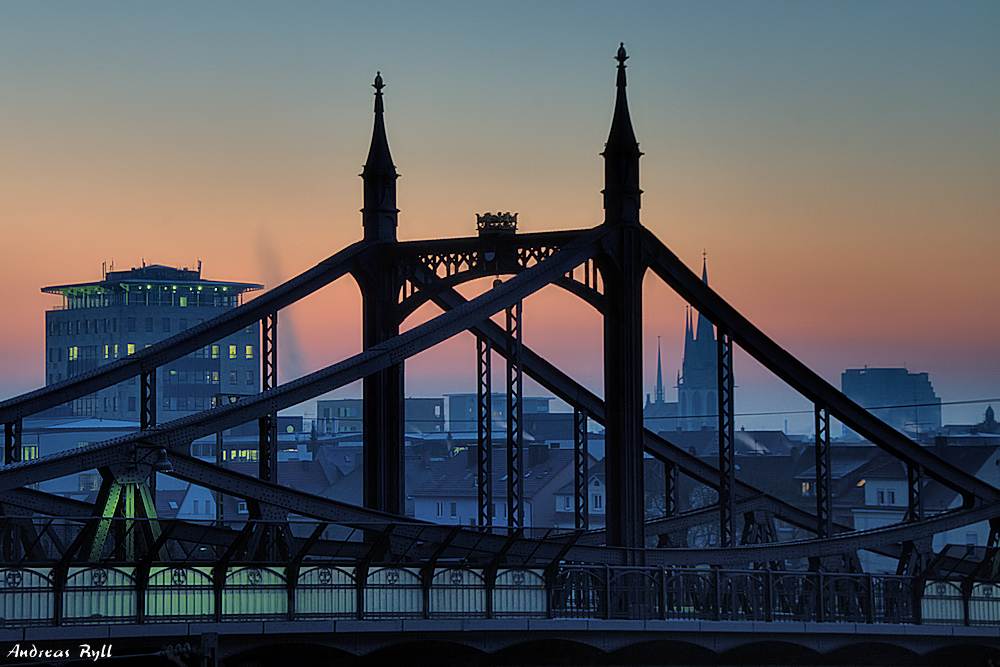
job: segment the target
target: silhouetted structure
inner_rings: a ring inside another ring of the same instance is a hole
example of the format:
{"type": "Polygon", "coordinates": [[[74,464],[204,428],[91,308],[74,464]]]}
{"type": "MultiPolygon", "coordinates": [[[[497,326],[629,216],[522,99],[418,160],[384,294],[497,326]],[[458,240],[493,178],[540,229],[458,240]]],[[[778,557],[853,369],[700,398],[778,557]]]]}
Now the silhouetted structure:
{"type": "Polygon", "coordinates": [[[860,369],[849,369],[842,373],[842,391],[850,398],[901,432],[916,434],[934,433],[941,428],[941,400],[935,394],[927,373],[911,373],[905,368],[866,368],[860,369]]]}

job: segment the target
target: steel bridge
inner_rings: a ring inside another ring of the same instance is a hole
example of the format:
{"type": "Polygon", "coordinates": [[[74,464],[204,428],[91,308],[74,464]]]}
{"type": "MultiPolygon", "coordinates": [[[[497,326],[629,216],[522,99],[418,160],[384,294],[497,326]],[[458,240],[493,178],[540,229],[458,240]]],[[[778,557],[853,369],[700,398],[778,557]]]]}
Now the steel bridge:
{"type": "Polygon", "coordinates": [[[555,651],[561,642],[618,657],[640,655],[645,645],[688,647],[687,660],[766,651],[766,647],[806,647],[817,656],[874,646],[895,648],[902,656],[959,655],[1000,657],[999,602],[993,598],[1000,522],[1000,491],[934,455],[858,406],[768,337],[704,283],[640,222],[639,153],[627,106],[624,46],[618,52],[616,105],[605,152],[604,223],[591,229],[521,234],[512,215],[480,215],[477,237],[398,242],[395,173],[386,137],[381,76],[375,77],[375,130],[364,171],[363,238],[282,285],[210,321],[92,371],[0,403],[5,442],[0,492],[3,575],[0,579],[0,637],[20,644],[105,638],[138,653],[160,641],[193,640],[204,664],[244,664],[248,650],[264,662],[288,658],[261,648],[301,640],[353,657],[425,644],[474,647],[480,656],[505,653],[517,665],[538,641],[555,651]],[[477,336],[479,526],[441,526],[404,516],[403,376],[405,360],[465,330],[477,336]],[[642,284],[647,275],[664,282],[716,327],[718,344],[718,462],[713,466],[643,427],[641,369],[642,284]],[[815,405],[815,510],[806,512],[739,480],[734,458],[733,352],[737,345],[815,405]],[[282,487],[277,478],[277,413],[359,379],[363,382],[364,506],[356,506],[282,487]],[[575,530],[541,531],[524,525],[521,386],[525,374],[574,408],[575,530]],[[261,322],[262,392],[172,422],[156,421],[156,370],[254,323],[261,322]],[[357,281],[363,296],[363,352],[283,385],[277,382],[278,313],[348,274],[357,281]],[[836,418],[906,465],[909,482],[906,521],[863,532],[833,521],[831,490],[830,418],[836,418]],[[557,285],[589,304],[604,320],[604,400],[596,396],[521,342],[522,300],[547,285],[557,285]],[[138,376],[140,385],[140,430],[130,435],[29,461],[20,461],[22,419],[138,376]],[[152,473],[169,467],[171,476],[247,502],[248,521],[204,524],[157,518],[149,482],[152,473]],[[258,477],[243,475],[190,456],[192,441],[255,420],[259,425],[258,477]],[[586,531],[587,421],[606,427],[606,530],[586,531]],[[990,543],[974,561],[931,552],[934,534],[983,520],[992,526],[990,543]],[[33,490],[35,483],[95,469],[103,481],[92,505],[33,490]],[[491,450],[491,358],[505,359],[507,448],[491,450]],[[664,465],[666,516],[649,522],[644,517],[643,459],[648,453],[664,465]],[[681,514],[676,500],[680,474],[718,491],[717,504],[681,514]],[[507,525],[491,527],[492,467],[506,466],[507,525]],[[899,560],[896,576],[859,572],[857,551],[870,550],[899,560]],[[931,514],[922,500],[930,481],[959,494],[961,506],[931,514]],[[693,549],[679,539],[691,525],[717,525],[719,546],[693,549]],[[490,290],[469,301],[455,289],[464,282],[501,275],[490,290]],[[425,323],[401,332],[401,322],[427,302],[443,312],[425,323]],[[810,537],[790,542],[776,541],[774,520],[794,526],[810,537]],[[809,570],[787,570],[790,561],[808,562],[809,570]],[[504,312],[506,327],[490,319],[504,312]]]}

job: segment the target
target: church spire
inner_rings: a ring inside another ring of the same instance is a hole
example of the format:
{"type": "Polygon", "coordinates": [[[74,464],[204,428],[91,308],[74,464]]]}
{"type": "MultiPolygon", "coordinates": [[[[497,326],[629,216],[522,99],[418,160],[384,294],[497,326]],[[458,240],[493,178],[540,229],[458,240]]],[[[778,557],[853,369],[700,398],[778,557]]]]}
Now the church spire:
{"type": "Polygon", "coordinates": [[[622,42],[616,56],[618,63],[616,102],[610,134],[603,153],[605,160],[605,186],[604,193],[605,222],[609,224],[638,223],[641,191],[639,187],[639,157],[641,156],[632,126],[627,104],[625,62],[628,58],[622,42]]]}
{"type": "MultiPolygon", "coordinates": [[[[699,341],[705,340],[706,342],[701,344],[707,346],[708,342],[715,343],[715,338],[714,329],[712,324],[703,314],[699,313],[696,337],[699,341]]],[[[703,265],[702,280],[705,285],[708,285],[707,268],[707,252],[703,251],[703,265]]],[[[708,351],[708,346],[704,348],[708,351]]]]}
{"type": "Polygon", "coordinates": [[[655,392],[655,403],[661,404],[665,402],[665,394],[662,376],[662,367],[660,345],[660,338],[658,335],[657,346],[657,376],[655,392]]]}
{"type": "Polygon", "coordinates": [[[364,234],[365,240],[395,240],[398,212],[396,205],[396,187],[395,182],[398,176],[391,157],[385,131],[383,93],[384,84],[379,71],[372,85],[375,89],[374,126],[369,154],[361,176],[364,182],[364,206],[362,210],[364,234]]]}

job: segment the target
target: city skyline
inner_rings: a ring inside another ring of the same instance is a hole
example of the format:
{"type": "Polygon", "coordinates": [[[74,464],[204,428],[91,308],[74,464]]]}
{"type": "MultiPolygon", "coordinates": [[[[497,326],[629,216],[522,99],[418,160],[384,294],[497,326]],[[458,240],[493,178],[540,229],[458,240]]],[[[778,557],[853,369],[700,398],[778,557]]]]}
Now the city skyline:
{"type": "MultiPolygon", "coordinates": [[[[377,69],[385,79],[386,126],[399,178],[400,240],[473,235],[476,212],[517,210],[522,231],[586,227],[601,223],[602,151],[614,101],[613,51],[623,39],[629,50],[629,97],[641,158],[642,221],[695,271],[707,251],[711,286],[759,327],[837,387],[842,370],[868,365],[927,372],[944,404],[944,422],[980,420],[986,405],[948,406],[949,402],[995,398],[1000,358],[988,333],[997,331],[1000,282],[990,262],[1000,239],[995,217],[1000,197],[1000,58],[994,43],[1000,8],[990,4],[639,4],[629,7],[510,4],[482,10],[461,5],[345,7],[218,4],[161,7],[4,5],[0,10],[0,77],[10,101],[0,113],[9,141],[0,163],[6,261],[2,268],[9,321],[0,339],[0,397],[11,397],[44,385],[44,311],[57,305],[41,286],[95,280],[104,261],[120,270],[146,263],[204,267],[205,278],[279,284],[361,237],[361,171],[371,131],[371,82],[377,69]]],[[[352,281],[345,279],[282,313],[282,380],[360,351],[360,296],[352,281]]],[[[525,342],[600,392],[600,322],[590,308],[549,287],[525,303],[525,342]]],[[[646,392],[654,391],[657,335],[662,339],[665,376],[680,368],[685,304],[647,273],[643,354],[646,392]]],[[[473,390],[475,354],[467,334],[407,362],[407,395],[432,395],[473,390]]],[[[737,412],[812,408],[744,357],[737,356],[737,412]]],[[[405,328],[435,314],[426,307],[405,328]]]]}

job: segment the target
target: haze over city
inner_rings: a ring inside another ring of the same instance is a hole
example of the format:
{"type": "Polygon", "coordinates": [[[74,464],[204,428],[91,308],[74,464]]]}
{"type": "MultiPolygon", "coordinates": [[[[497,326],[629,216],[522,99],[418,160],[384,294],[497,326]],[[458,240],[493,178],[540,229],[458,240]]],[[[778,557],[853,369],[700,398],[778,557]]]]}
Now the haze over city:
{"type": "MultiPolygon", "coordinates": [[[[361,238],[362,167],[372,132],[372,79],[379,70],[385,81],[386,127],[399,180],[400,240],[475,235],[475,213],[516,210],[521,231],[582,228],[602,222],[603,150],[614,104],[614,53],[620,41],[627,43],[630,112],[641,149],[642,221],[695,271],[707,253],[709,284],[754,323],[836,386],[845,368],[896,366],[930,374],[947,422],[974,422],[1000,393],[997,249],[1000,245],[1000,51],[996,48],[1000,11],[997,3],[630,3],[626,6],[513,3],[484,7],[456,3],[335,5],[218,4],[5,4],[0,7],[0,83],[3,89],[0,209],[5,260],[0,269],[6,315],[0,342],[0,399],[44,385],[44,311],[60,304],[40,287],[98,280],[104,262],[119,270],[150,263],[203,268],[204,278],[277,285],[361,238]]],[[[344,279],[282,313],[281,378],[286,380],[361,351],[360,296],[352,281],[344,279]]],[[[525,303],[525,342],[600,394],[601,320],[589,307],[549,287],[525,303]]],[[[809,429],[811,406],[742,355],[736,363],[738,425],[809,429]]],[[[645,390],[652,393],[659,336],[666,378],[672,380],[681,362],[685,304],[652,275],[646,275],[645,390]]],[[[407,394],[417,396],[474,390],[475,352],[467,334],[407,362],[407,394]]],[[[403,327],[433,316],[428,306],[403,327]]]]}

